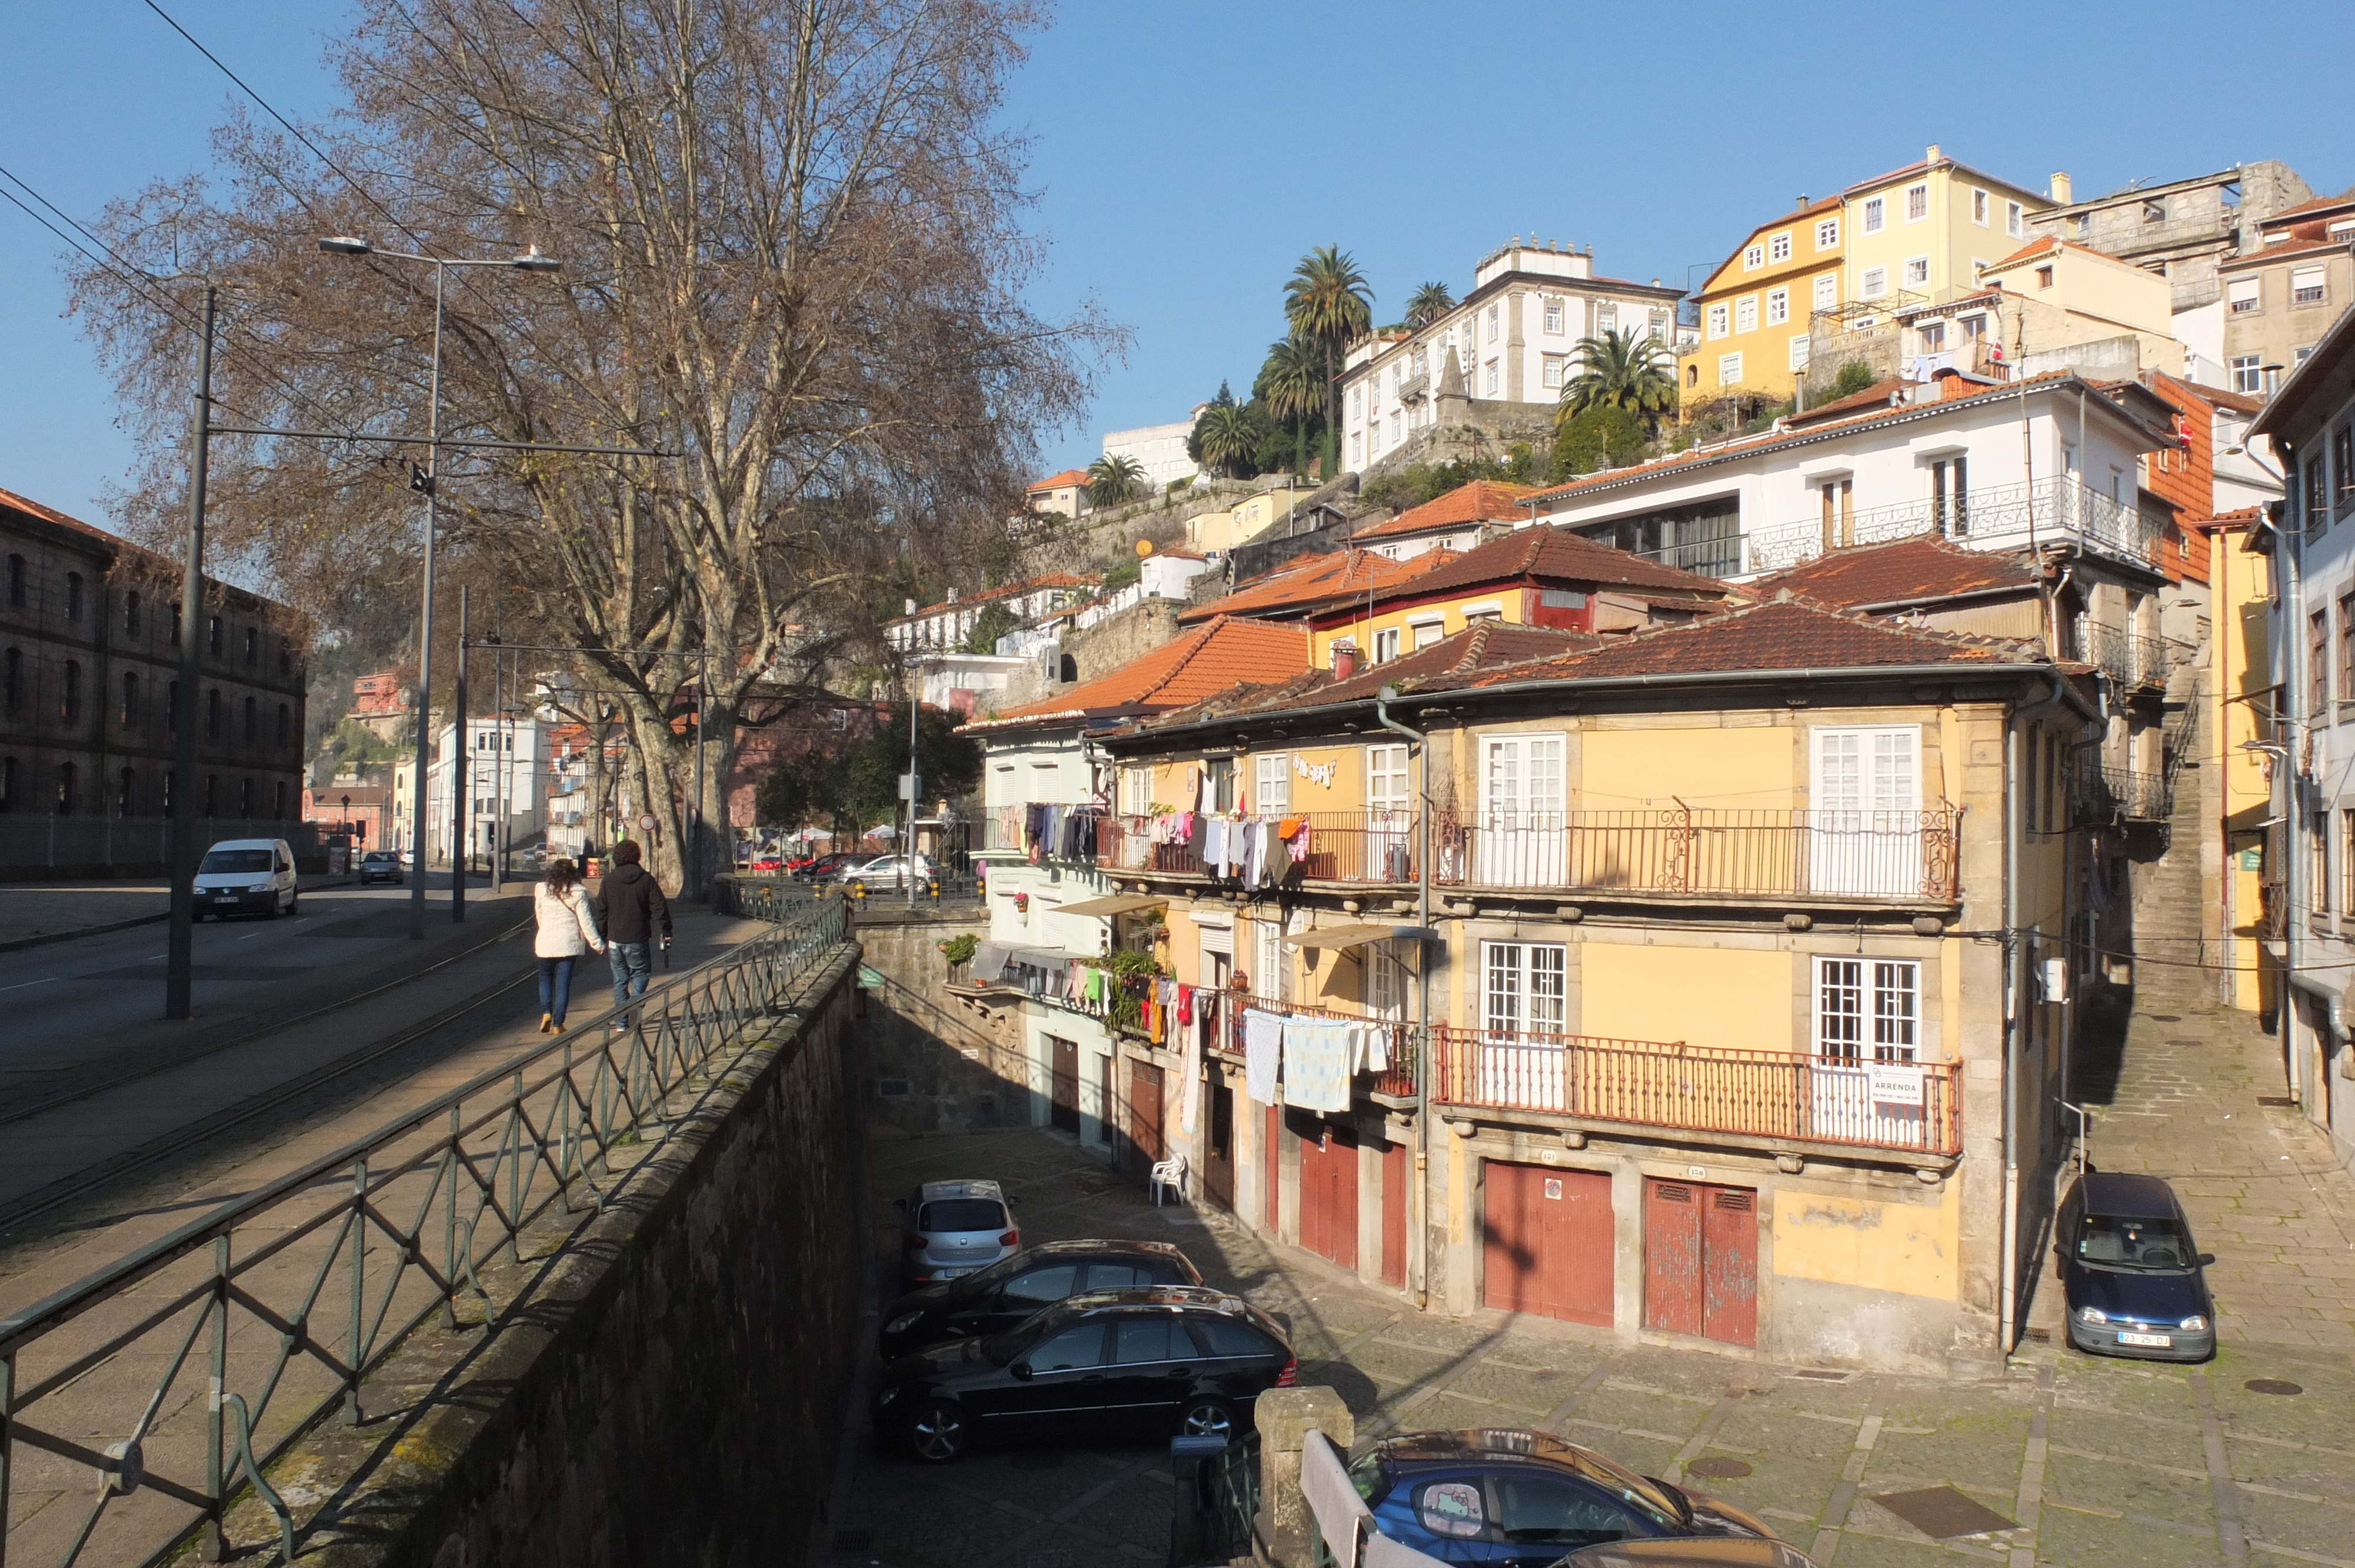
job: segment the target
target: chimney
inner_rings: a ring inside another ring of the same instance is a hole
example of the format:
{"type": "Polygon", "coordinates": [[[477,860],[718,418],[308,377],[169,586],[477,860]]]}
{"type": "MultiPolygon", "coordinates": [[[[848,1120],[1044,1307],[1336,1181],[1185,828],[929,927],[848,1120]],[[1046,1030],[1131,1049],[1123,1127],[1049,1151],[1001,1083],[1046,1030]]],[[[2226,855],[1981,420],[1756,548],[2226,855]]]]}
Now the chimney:
{"type": "Polygon", "coordinates": [[[2073,186],[2070,175],[2064,171],[2054,171],[2050,177],[2048,195],[2050,199],[2057,205],[2069,206],[2073,201],[2073,186]]]}
{"type": "Polygon", "coordinates": [[[1927,145],[1925,162],[1931,164],[1934,164],[1941,161],[1942,152],[1940,144],[1933,143],[1927,145]]]}
{"type": "Polygon", "coordinates": [[[1940,370],[1934,376],[1938,389],[1938,397],[1936,400],[1940,402],[1971,395],[1979,389],[1976,385],[1953,370],[1940,370]]]}
{"type": "Polygon", "coordinates": [[[1809,198],[1806,193],[1801,193],[1796,196],[1796,210],[1803,210],[1807,207],[1809,198]]]}
{"type": "Polygon", "coordinates": [[[1357,668],[1357,652],[1354,646],[1346,642],[1336,642],[1331,649],[1331,667],[1336,681],[1345,681],[1353,677],[1357,668]]]}

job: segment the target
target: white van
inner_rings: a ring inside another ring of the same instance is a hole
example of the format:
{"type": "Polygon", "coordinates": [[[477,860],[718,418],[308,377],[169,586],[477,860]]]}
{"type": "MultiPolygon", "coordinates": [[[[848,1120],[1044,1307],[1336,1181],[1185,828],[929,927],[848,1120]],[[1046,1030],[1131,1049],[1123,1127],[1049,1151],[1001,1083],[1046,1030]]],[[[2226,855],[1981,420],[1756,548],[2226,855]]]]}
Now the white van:
{"type": "Polygon", "coordinates": [[[218,842],[205,853],[194,880],[195,918],[200,921],[209,915],[256,914],[267,916],[294,913],[298,905],[297,874],[290,845],[283,840],[242,839],[218,842]]]}

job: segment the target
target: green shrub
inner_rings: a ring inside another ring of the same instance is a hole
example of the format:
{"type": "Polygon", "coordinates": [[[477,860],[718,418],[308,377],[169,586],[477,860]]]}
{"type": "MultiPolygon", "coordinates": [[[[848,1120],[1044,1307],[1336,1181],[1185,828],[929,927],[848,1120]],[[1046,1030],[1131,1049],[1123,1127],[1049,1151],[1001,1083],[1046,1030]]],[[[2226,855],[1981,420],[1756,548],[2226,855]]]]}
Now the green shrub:
{"type": "Polygon", "coordinates": [[[978,938],[973,934],[965,933],[940,942],[938,946],[948,964],[954,967],[970,962],[978,948],[978,938]]]}

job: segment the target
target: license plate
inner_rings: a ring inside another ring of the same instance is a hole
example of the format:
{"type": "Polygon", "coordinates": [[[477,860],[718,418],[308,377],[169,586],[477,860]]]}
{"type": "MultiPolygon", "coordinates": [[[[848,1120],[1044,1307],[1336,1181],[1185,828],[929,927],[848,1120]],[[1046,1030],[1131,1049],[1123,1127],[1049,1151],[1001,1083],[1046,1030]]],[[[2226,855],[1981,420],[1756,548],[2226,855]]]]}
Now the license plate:
{"type": "Polygon", "coordinates": [[[217,896],[214,901],[218,904],[234,904],[240,901],[234,896],[217,896]]]}
{"type": "Polygon", "coordinates": [[[947,1279],[964,1277],[978,1271],[974,1267],[963,1266],[936,1268],[933,1277],[939,1279],[947,1279]]]}
{"type": "Polygon", "coordinates": [[[2169,1335],[2147,1333],[2121,1330],[2116,1337],[2121,1344],[2159,1348],[2171,1348],[2173,1339],[2169,1335]]]}

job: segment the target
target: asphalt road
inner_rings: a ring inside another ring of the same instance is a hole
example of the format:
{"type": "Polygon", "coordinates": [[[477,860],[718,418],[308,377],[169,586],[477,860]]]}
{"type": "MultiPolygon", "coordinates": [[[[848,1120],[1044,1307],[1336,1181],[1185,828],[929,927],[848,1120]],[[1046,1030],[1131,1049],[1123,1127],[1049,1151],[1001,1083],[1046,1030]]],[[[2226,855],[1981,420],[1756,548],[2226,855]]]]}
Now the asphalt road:
{"type": "MultiPolygon", "coordinates": [[[[0,1065],[84,1037],[161,1016],[168,928],[160,923],[0,955],[0,1065]]],[[[194,1004],[198,1012],[255,987],[293,979],[359,959],[406,940],[409,886],[405,885],[304,891],[295,916],[203,921],[195,929],[194,1004]]],[[[431,873],[428,919],[440,925],[448,922],[447,874],[431,873]]]]}

